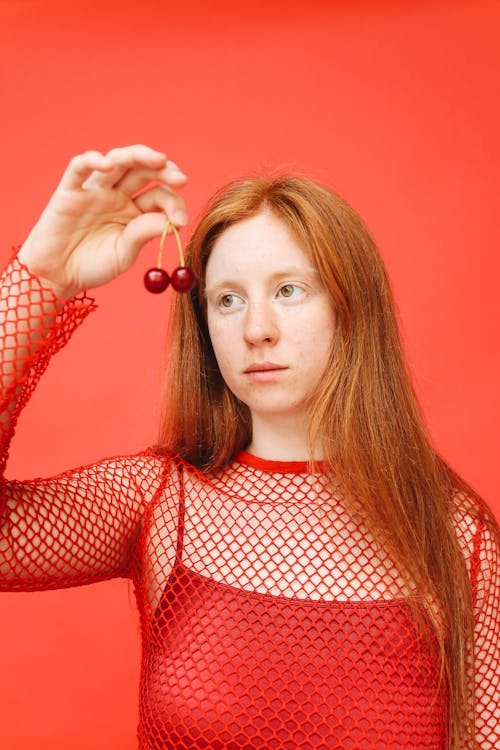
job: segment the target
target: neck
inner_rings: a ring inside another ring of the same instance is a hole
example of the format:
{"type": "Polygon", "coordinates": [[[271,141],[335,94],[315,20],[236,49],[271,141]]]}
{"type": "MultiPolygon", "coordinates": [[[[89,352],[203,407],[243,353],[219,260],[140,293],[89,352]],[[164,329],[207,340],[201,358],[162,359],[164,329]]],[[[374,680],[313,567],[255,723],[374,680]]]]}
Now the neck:
{"type": "MultiPolygon", "coordinates": [[[[259,457],[277,461],[307,461],[309,457],[307,445],[307,419],[302,415],[275,416],[252,414],[252,439],[246,450],[250,453],[259,457]]],[[[322,456],[320,452],[315,451],[314,456],[315,460],[321,460],[322,456]]]]}

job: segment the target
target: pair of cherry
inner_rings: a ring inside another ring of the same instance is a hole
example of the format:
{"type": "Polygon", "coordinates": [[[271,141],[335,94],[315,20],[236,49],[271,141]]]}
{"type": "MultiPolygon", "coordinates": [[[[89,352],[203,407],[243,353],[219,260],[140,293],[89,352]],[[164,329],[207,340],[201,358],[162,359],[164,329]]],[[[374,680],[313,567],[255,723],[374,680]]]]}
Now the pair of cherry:
{"type": "Polygon", "coordinates": [[[144,277],[144,282],[146,289],[152,293],[162,293],[170,284],[175,291],[182,293],[188,292],[193,286],[195,282],[194,274],[191,269],[185,266],[184,257],[178,231],[176,228],[168,219],[160,241],[158,261],[158,266],[150,269],[146,273],[144,277]],[[179,251],[180,261],[180,266],[174,269],[170,276],[161,266],[163,245],[170,224],[175,235],[179,251]]]}

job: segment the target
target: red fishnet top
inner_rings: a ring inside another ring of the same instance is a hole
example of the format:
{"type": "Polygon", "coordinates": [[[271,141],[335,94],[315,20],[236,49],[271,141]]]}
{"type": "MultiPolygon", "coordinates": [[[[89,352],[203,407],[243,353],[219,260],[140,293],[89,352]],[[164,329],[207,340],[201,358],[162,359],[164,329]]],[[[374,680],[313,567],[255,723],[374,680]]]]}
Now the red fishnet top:
{"type": "MultiPolygon", "coordinates": [[[[3,480],[1,487],[2,531],[0,542],[0,580],[3,590],[37,590],[86,584],[119,576],[133,579],[141,618],[142,652],[138,738],[140,750],[255,750],[331,750],[335,748],[446,748],[447,698],[429,645],[420,637],[407,604],[405,587],[393,564],[360,521],[347,512],[340,494],[331,491],[321,473],[309,475],[306,463],[268,461],[243,452],[222,471],[207,477],[174,457],[160,457],[147,450],[136,455],[111,458],[45,479],[22,481],[3,480]]],[[[95,305],[85,294],[63,304],[14,258],[2,277],[0,323],[3,339],[1,432],[3,464],[18,415],[53,353],[60,349],[95,305]]],[[[498,548],[488,528],[468,515],[458,492],[451,505],[475,595],[477,670],[473,688],[477,702],[477,740],[480,748],[499,748],[499,600],[500,594],[498,548]]]]}

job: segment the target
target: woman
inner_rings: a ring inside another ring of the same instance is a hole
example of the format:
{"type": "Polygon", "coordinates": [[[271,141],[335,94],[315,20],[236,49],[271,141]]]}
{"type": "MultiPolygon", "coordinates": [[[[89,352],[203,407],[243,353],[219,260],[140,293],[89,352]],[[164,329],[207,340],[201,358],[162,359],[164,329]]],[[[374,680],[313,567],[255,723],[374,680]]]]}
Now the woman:
{"type": "MultiPolygon", "coordinates": [[[[40,482],[3,482],[4,531],[1,572],[5,590],[26,590],[77,585],[125,575],[134,581],[141,619],[143,646],[138,737],[142,750],[268,748],[492,748],[499,745],[499,527],[486,505],[431,447],[406,369],[388,279],[375,246],[362,221],[344,201],[316,183],[292,177],[274,180],[254,179],[234,182],[214,198],[187,245],[187,259],[199,281],[190,294],[176,297],[171,318],[166,407],[158,445],[137,455],[108,459],[40,482]]],[[[75,158],[30,236],[3,276],[4,379],[2,420],[4,456],[18,415],[50,357],[94,307],[85,290],[104,284],[131,266],[144,243],[162,232],[166,215],[176,224],[186,224],[185,206],[176,191],[187,179],[165,156],[142,145],[100,154],[93,151],[75,158]]]]}

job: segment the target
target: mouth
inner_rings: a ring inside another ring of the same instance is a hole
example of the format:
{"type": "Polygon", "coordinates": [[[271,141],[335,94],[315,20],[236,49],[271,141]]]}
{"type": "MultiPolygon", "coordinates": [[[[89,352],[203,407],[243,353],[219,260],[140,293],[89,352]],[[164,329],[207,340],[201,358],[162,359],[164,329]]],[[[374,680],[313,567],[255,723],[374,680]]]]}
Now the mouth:
{"type": "Polygon", "coordinates": [[[288,367],[274,363],[270,362],[258,362],[254,363],[244,370],[244,373],[247,374],[263,372],[271,372],[275,371],[284,370],[288,367]]]}
{"type": "Polygon", "coordinates": [[[283,379],[284,375],[289,368],[285,366],[270,362],[257,362],[250,365],[244,372],[249,382],[255,385],[262,384],[271,384],[279,382],[283,379]]]}

